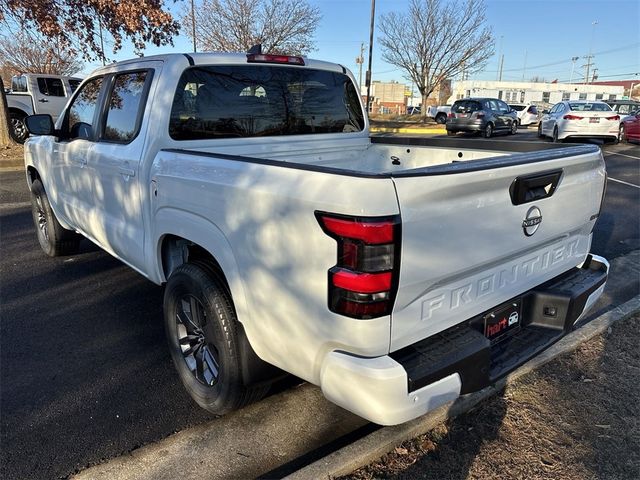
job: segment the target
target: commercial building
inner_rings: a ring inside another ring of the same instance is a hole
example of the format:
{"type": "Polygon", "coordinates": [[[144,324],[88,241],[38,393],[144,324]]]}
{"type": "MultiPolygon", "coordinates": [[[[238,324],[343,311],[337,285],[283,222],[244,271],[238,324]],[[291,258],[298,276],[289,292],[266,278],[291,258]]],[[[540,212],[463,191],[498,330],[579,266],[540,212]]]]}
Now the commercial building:
{"type": "MultiPolygon", "coordinates": [[[[369,112],[373,114],[395,114],[400,115],[406,113],[407,99],[406,93],[407,89],[406,85],[396,82],[387,82],[373,81],[370,88],[370,97],[369,112]]],[[[366,101],[366,87],[364,87],[361,93],[363,97],[363,101],[366,101]]]]}
{"type": "Polygon", "coordinates": [[[550,105],[565,100],[614,100],[621,99],[624,95],[624,86],[619,85],[583,84],[548,83],[530,82],[495,81],[466,80],[454,82],[452,95],[446,103],[450,104],[457,99],[469,97],[489,97],[498,98],[510,103],[532,103],[542,105],[550,105]]]}

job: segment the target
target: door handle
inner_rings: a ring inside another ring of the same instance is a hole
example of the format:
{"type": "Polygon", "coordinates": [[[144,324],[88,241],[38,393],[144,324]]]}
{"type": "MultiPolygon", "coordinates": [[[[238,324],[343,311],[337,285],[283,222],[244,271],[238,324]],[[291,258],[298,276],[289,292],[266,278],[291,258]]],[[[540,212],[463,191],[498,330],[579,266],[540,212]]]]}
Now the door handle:
{"type": "Polygon", "coordinates": [[[49,100],[45,98],[40,99],[38,101],[42,103],[46,103],[50,101],[49,100]]]}
{"type": "Polygon", "coordinates": [[[119,167],[118,169],[119,173],[125,176],[132,177],[136,176],[135,175],[135,171],[133,169],[124,167],[119,167]]]}

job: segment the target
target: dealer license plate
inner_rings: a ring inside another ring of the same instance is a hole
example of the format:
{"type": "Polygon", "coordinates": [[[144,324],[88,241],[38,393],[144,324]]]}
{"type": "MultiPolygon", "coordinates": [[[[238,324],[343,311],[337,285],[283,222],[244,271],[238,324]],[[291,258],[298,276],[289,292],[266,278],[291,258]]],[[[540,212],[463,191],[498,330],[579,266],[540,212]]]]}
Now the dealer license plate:
{"type": "Polygon", "coordinates": [[[521,320],[521,300],[517,300],[509,303],[490,313],[484,317],[484,335],[493,342],[497,341],[515,332],[520,328],[521,320]]]}

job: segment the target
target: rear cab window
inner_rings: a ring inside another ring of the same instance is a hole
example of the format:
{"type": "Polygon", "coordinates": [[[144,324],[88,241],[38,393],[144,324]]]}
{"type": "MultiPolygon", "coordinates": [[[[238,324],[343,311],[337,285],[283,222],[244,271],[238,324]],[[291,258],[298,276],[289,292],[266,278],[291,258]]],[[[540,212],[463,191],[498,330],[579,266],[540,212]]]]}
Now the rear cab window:
{"type": "Polygon", "coordinates": [[[304,68],[248,65],[193,67],[185,70],[181,77],[175,94],[170,118],[169,133],[174,140],[184,140],[308,134],[361,132],[364,128],[364,120],[359,97],[354,85],[348,76],[341,73],[304,68]]]}

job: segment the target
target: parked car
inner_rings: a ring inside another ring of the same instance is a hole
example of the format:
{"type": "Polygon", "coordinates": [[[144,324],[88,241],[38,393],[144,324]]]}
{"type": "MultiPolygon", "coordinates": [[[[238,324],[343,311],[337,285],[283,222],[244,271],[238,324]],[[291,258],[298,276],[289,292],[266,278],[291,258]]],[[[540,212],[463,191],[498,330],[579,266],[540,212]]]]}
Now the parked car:
{"type": "Polygon", "coordinates": [[[11,92],[6,95],[9,115],[15,138],[18,142],[23,143],[29,135],[23,120],[29,115],[38,114],[50,114],[55,121],[69,98],[81,82],[81,78],[55,75],[30,73],[13,76],[11,82],[11,92]]]}
{"type": "Polygon", "coordinates": [[[441,106],[429,106],[427,110],[427,116],[434,119],[437,123],[441,124],[445,124],[448,116],[451,110],[451,105],[443,105],[441,106]]]}
{"type": "Polygon", "coordinates": [[[611,107],[613,111],[620,115],[622,117],[633,114],[640,110],[640,102],[632,100],[617,100],[613,101],[605,101],[611,107]]]}
{"type": "Polygon", "coordinates": [[[509,107],[517,112],[518,124],[520,126],[527,126],[539,123],[539,113],[536,105],[530,104],[509,104],[509,107]]]}
{"type": "Polygon", "coordinates": [[[628,142],[633,143],[640,143],[640,111],[636,111],[636,113],[632,115],[629,115],[623,118],[621,125],[620,133],[622,138],[628,142]]]}
{"type": "MultiPolygon", "coordinates": [[[[373,422],[386,425],[408,421],[463,395],[489,386],[566,335],[603,292],[608,272],[607,260],[589,253],[593,231],[602,205],[606,172],[601,150],[595,145],[558,146],[527,142],[459,142],[446,138],[370,137],[367,115],[353,75],[339,64],[282,55],[201,53],[151,56],[100,67],[78,89],[54,126],[50,115],[33,115],[26,121],[32,135],[25,144],[26,180],[30,189],[35,232],[42,249],[50,256],[78,254],[80,233],[164,289],[163,315],[169,350],[179,378],[194,401],[214,414],[225,414],[263,396],[274,379],[287,372],[320,386],[327,399],[373,422]]],[[[66,309],[75,309],[73,302],[60,298],[66,309]]]]}
{"type": "Polygon", "coordinates": [[[605,102],[597,101],[563,101],[556,104],[549,111],[545,111],[538,127],[538,137],[551,137],[554,142],[573,137],[612,140],[618,142],[620,126],[620,116],[613,111],[605,102]]]}
{"type": "Polygon", "coordinates": [[[489,138],[495,133],[501,132],[509,134],[513,134],[517,133],[518,124],[516,111],[509,107],[504,101],[493,98],[468,98],[455,101],[452,106],[446,124],[447,135],[452,136],[459,132],[478,132],[483,134],[485,138],[489,138]]]}

